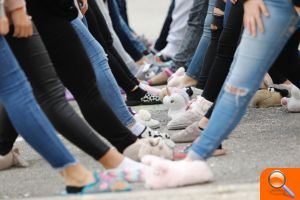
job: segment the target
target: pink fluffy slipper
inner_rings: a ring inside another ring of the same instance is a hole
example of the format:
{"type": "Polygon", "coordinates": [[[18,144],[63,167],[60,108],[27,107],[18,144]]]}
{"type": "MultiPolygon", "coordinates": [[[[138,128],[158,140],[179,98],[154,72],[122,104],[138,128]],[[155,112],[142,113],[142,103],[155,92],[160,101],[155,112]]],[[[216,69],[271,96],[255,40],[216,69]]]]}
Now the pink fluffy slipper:
{"type": "Polygon", "coordinates": [[[150,166],[150,169],[145,172],[145,187],[151,189],[171,188],[189,185],[197,184],[201,184],[213,181],[213,174],[208,164],[204,161],[188,161],[184,160],[178,161],[171,161],[163,159],[158,157],[152,156],[146,156],[142,158],[142,163],[150,166]]]}

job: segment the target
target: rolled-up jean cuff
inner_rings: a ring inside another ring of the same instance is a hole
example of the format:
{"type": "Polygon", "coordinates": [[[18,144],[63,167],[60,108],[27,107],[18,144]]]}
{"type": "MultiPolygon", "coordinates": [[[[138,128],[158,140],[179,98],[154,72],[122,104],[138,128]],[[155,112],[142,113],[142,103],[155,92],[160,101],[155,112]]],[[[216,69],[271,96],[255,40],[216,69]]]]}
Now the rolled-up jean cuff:
{"type": "Polygon", "coordinates": [[[187,157],[188,157],[193,160],[206,160],[198,154],[192,150],[190,150],[187,155],[187,157]]]}
{"type": "Polygon", "coordinates": [[[187,71],[186,74],[187,76],[198,81],[199,81],[197,76],[192,74],[187,71]]]}
{"type": "Polygon", "coordinates": [[[62,171],[71,166],[73,166],[77,164],[79,164],[78,160],[74,160],[73,162],[70,162],[64,165],[65,166],[55,167],[53,165],[53,168],[57,171],[62,171]]]}

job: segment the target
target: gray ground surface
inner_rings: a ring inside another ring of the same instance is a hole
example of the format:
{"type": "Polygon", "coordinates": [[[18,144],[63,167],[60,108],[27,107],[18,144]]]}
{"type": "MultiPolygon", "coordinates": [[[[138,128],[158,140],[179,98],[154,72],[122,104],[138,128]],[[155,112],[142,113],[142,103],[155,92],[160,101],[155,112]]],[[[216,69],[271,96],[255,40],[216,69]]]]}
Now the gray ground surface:
{"type": "MultiPolygon", "coordinates": [[[[143,189],[142,185],[136,185],[136,192],[124,194],[109,194],[85,197],[84,199],[185,199],[203,199],[207,200],[212,199],[239,199],[258,199],[258,184],[260,172],[267,167],[299,167],[300,163],[299,159],[300,155],[299,147],[300,141],[300,114],[293,114],[287,113],[281,108],[273,108],[269,109],[250,109],[240,125],[234,132],[227,141],[224,142],[224,146],[228,151],[228,155],[222,157],[209,159],[209,164],[211,165],[216,176],[216,182],[203,186],[196,186],[172,190],[154,191],[147,191],[143,189]]],[[[25,169],[14,169],[0,172],[0,199],[30,198],[35,197],[39,199],[46,196],[51,197],[56,196],[54,199],[66,199],[66,197],[61,198],[57,196],[63,189],[63,182],[56,172],[51,169],[44,160],[28,147],[24,141],[20,141],[15,145],[20,148],[22,155],[30,162],[30,167],[25,169]]],[[[144,33],[151,38],[155,38],[158,34],[170,0],[128,0],[129,5],[130,21],[137,32],[144,33]]],[[[68,147],[85,166],[92,170],[100,169],[101,167],[92,159],[72,145],[65,141],[68,147]]],[[[149,106],[144,108],[152,110],[153,117],[160,120],[163,131],[167,122],[166,111],[163,106],[149,106]]],[[[74,196],[69,199],[77,199],[74,196]]]]}
{"type": "MultiPolygon", "coordinates": [[[[295,167],[300,166],[299,155],[300,157],[299,148],[300,139],[299,135],[300,123],[300,114],[293,114],[287,113],[281,108],[273,108],[269,109],[250,109],[241,123],[228,140],[224,142],[224,147],[229,151],[227,156],[209,159],[209,162],[216,176],[216,181],[204,187],[213,188],[216,186],[223,187],[227,185],[241,185],[254,183],[258,183],[260,174],[262,170],[268,167],[295,167]]],[[[45,161],[44,161],[25,144],[24,141],[19,141],[16,146],[20,148],[24,157],[30,162],[30,167],[25,169],[20,169],[16,168],[11,170],[1,171],[0,176],[0,199],[5,198],[9,199],[13,198],[32,197],[50,196],[59,194],[63,188],[63,184],[57,173],[50,168],[45,161]]],[[[67,142],[66,143],[68,147],[85,166],[92,170],[101,169],[99,165],[75,147],[67,142]]],[[[166,123],[166,113],[163,106],[148,106],[147,108],[152,109],[153,117],[162,121],[162,128],[166,123]]],[[[195,188],[199,188],[199,195],[203,190],[203,186],[195,186],[191,188],[195,188]]],[[[180,194],[185,192],[190,189],[176,189],[180,194]]],[[[161,195],[173,195],[177,196],[177,193],[161,193],[161,195]]],[[[143,190],[142,185],[137,185],[136,190],[143,190]]],[[[254,192],[258,192],[253,189],[253,186],[249,186],[254,192]]],[[[154,191],[153,196],[158,195],[154,191]]],[[[100,194],[96,199],[102,197],[100,194]]],[[[143,193],[137,192],[141,195],[143,193]]]]}

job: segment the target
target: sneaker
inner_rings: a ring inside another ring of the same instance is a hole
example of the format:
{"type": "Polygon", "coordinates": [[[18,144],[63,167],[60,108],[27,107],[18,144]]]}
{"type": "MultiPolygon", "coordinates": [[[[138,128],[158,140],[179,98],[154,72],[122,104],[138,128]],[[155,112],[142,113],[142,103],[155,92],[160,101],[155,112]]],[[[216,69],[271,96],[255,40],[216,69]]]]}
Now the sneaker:
{"type": "Polygon", "coordinates": [[[127,99],[126,102],[127,106],[131,106],[146,105],[151,105],[162,104],[162,101],[161,101],[159,96],[156,96],[151,94],[147,92],[143,97],[137,100],[135,99],[127,99]]]}
{"type": "Polygon", "coordinates": [[[181,131],[175,133],[171,135],[171,139],[176,143],[188,143],[192,142],[200,136],[202,130],[200,129],[198,125],[200,123],[197,121],[195,122],[187,127],[187,128],[181,131]]]}

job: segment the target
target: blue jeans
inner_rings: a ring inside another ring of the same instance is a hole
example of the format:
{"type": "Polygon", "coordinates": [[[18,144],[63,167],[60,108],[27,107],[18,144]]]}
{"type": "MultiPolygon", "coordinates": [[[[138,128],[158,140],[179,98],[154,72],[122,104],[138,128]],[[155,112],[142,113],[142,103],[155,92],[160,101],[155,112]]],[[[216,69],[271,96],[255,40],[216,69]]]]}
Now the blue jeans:
{"type": "Polygon", "coordinates": [[[134,122],[134,119],[131,114],[128,110],[125,104],[121,95],[120,90],[108,64],[108,63],[105,51],[95,38],[93,37],[87,28],[84,24],[80,19],[76,19],[71,22],[73,27],[77,33],[83,45],[92,64],[96,77],[97,83],[100,93],[106,102],[111,108],[115,114],[124,126],[128,126],[134,122]]]}
{"type": "Polygon", "coordinates": [[[14,127],[31,146],[56,169],[63,169],[77,162],[61,142],[57,136],[54,128],[43,113],[35,100],[30,86],[25,75],[19,65],[4,38],[0,36],[0,101],[4,106],[14,127]]]}
{"type": "Polygon", "coordinates": [[[194,0],[193,6],[191,10],[190,11],[189,18],[187,23],[187,27],[186,31],[185,36],[186,39],[182,41],[180,48],[174,57],[173,60],[176,66],[180,67],[182,66],[187,67],[188,63],[192,58],[194,54],[203,32],[205,18],[206,18],[208,7],[208,0],[194,0]]]}
{"type": "Polygon", "coordinates": [[[130,29],[124,20],[121,15],[116,1],[114,0],[109,0],[108,3],[109,13],[112,20],[114,29],[122,43],[127,52],[132,56],[135,61],[141,59],[143,55],[142,54],[146,49],[146,47],[135,37],[130,29]]]}
{"type": "Polygon", "coordinates": [[[204,63],[204,59],[211,40],[211,26],[213,19],[213,11],[215,4],[216,0],[210,0],[209,2],[207,14],[205,19],[203,33],[198,45],[197,49],[193,57],[191,62],[188,67],[186,74],[190,77],[196,80],[201,80],[200,74],[201,72],[202,67],[204,63]]]}
{"type": "Polygon", "coordinates": [[[265,29],[265,33],[258,33],[257,37],[252,37],[246,29],[242,36],[241,42],[235,54],[235,57],[232,63],[230,72],[218,98],[216,106],[211,117],[208,125],[202,134],[200,138],[196,140],[192,146],[189,156],[195,159],[199,158],[206,159],[211,156],[213,152],[221,143],[230,134],[240,121],[245,112],[252,97],[257,90],[264,76],[281,51],[288,40],[299,26],[299,17],[294,10],[293,5],[286,0],[264,0],[265,3],[270,13],[270,17],[263,17],[265,29]]]}

